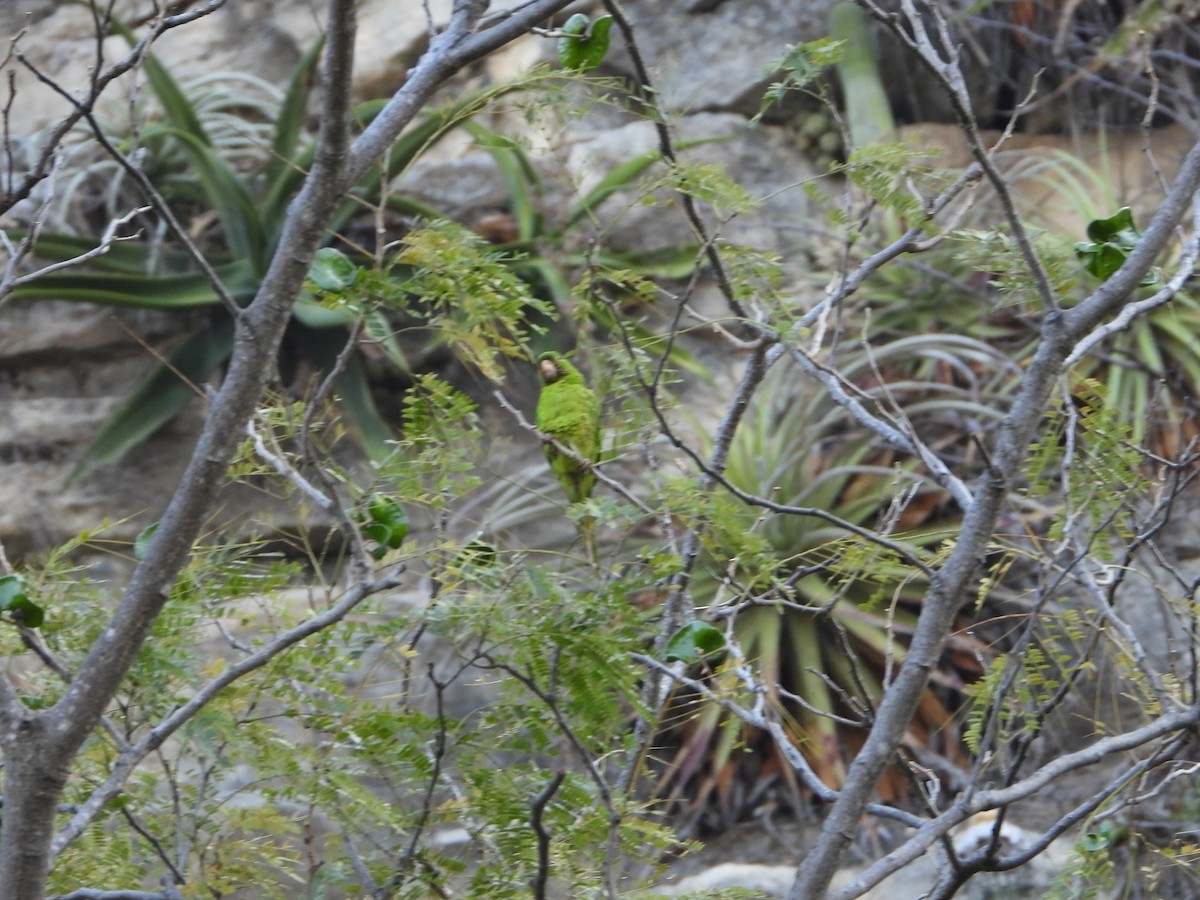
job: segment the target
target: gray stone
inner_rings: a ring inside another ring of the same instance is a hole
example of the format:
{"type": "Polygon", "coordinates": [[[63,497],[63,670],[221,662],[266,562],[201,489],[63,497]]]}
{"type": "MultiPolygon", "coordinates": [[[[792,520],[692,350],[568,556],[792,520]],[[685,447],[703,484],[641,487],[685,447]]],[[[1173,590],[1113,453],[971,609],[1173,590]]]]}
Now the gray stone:
{"type": "MultiPolygon", "coordinates": [[[[686,5],[682,16],[672,5],[653,0],[634,0],[626,5],[633,21],[642,57],[654,68],[651,74],[661,102],[672,113],[731,111],[751,115],[757,110],[763,90],[774,76],[769,62],[783,55],[790,45],[809,41],[827,35],[827,13],[836,0],[816,0],[800,3],[789,0],[704,0],[686,5]]],[[[626,71],[630,63],[615,54],[612,64],[626,71]]]]}
{"type": "MultiPolygon", "coordinates": [[[[749,244],[766,251],[793,252],[812,238],[805,229],[812,207],[799,186],[817,173],[810,163],[797,154],[787,139],[771,128],[752,128],[745,117],[731,113],[708,113],[688,116],[674,123],[674,139],[681,145],[696,142],[679,153],[683,161],[715,165],[742,186],[761,205],[722,224],[709,216],[708,227],[725,239],[749,244]]],[[[635,189],[618,193],[597,210],[598,225],[607,242],[618,249],[653,249],[675,247],[696,241],[687,221],[678,208],[678,199],[672,191],[657,190],[653,206],[643,202],[635,189]]],[[[652,122],[640,121],[581,139],[567,153],[567,168],[580,194],[585,193],[616,167],[638,155],[658,149],[658,137],[652,122]]]]}

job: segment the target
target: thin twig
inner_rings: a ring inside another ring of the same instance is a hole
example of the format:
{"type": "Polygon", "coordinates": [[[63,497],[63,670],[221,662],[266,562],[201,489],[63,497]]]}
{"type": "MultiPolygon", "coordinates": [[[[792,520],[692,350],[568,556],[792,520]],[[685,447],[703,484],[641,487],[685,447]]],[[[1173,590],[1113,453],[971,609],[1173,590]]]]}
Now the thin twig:
{"type": "Polygon", "coordinates": [[[148,206],[133,209],[125,215],[111,221],[95,247],[73,258],[49,264],[33,272],[13,279],[8,290],[0,283],[0,300],[13,288],[33,282],[47,275],[80,265],[96,257],[106,254],[115,243],[136,239],[139,234],[117,235],[118,229],[139,215],[149,210],[148,206]]]}
{"type": "Polygon", "coordinates": [[[399,585],[403,567],[398,567],[390,574],[372,582],[361,582],[351,586],[337,603],[324,612],[307,620],[283,633],[251,655],[230,665],[200,688],[190,699],[175,709],[138,741],[120,753],[105,782],[96,788],[71,819],[56,835],[51,848],[51,857],[56,856],[87,827],[109,801],[120,792],[125,782],[144,757],[159,747],[174,733],[207,706],[217,694],[242,677],[265,666],[281,653],[308,637],[319,632],[344,619],[349,613],[370,596],[399,585]]]}
{"type": "MultiPolygon", "coordinates": [[[[634,67],[639,98],[656,130],[663,159],[671,166],[678,165],[678,158],[671,133],[662,110],[658,105],[656,91],[636,39],[634,28],[618,0],[604,0],[604,6],[620,29],[634,67]]],[[[761,336],[761,326],[757,325],[737,299],[723,259],[700,214],[695,198],[690,194],[680,191],[678,198],[687,219],[704,251],[726,304],[735,316],[747,327],[761,336]]]]}
{"type": "MultiPolygon", "coordinates": [[[[190,23],[223,7],[228,0],[210,0],[198,9],[157,19],[153,28],[134,46],[126,57],[102,72],[97,69],[92,71],[91,84],[87,95],[80,101],[71,100],[72,111],[50,130],[45,139],[39,156],[24,179],[15,188],[7,189],[0,198],[0,214],[6,213],[18,203],[28,198],[36,186],[47,177],[52,160],[66,135],[83,117],[94,109],[102,94],[114,80],[140,65],[152,44],[168,30],[190,23]]],[[[19,62],[32,68],[23,54],[16,50],[15,56],[19,62]]]]}
{"type": "Polygon", "coordinates": [[[533,885],[533,895],[536,900],[546,900],[550,871],[550,852],[551,836],[544,826],[543,816],[545,808],[565,779],[565,770],[559,769],[553,775],[545,787],[534,798],[531,803],[530,824],[537,838],[537,868],[533,885]]]}

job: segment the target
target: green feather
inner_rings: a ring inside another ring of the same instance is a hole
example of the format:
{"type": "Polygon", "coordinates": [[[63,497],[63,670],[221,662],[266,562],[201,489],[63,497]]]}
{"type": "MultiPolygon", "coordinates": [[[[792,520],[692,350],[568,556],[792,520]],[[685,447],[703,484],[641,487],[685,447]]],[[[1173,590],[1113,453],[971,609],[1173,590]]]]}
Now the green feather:
{"type": "MultiPolygon", "coordinates": [[[[539,357],[539,370],[543,383],[537,406],[536,425],[541,432],[584,459],[594,463],[599,459],[601,446],[600,407],[596,394],[587,386],[581,373],[558,353],[548,352],[539,357]]],[[[578,462],[550,443],[544,443],[544,450],[552,470],[564,488],[571,502],[578,503],[590,498],[596,479],[594,471],[578,462]]]]}

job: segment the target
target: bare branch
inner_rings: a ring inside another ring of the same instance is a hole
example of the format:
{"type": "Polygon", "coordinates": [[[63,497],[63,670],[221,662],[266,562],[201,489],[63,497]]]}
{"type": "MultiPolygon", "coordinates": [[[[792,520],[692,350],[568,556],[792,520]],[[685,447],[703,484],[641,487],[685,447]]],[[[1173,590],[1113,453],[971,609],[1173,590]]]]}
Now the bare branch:
{"type": "Polygon", "coordinates": [[[952,625],[953,618],[964,599],[973,595],[973,585],[1002,504],[1020,469],[1065,360],[1075,343],[1121,303],[1141,280],[1174,231],[1200,185],[1200,143],[1188,155],[1169,194],[1140,241],[1119,271],[1087,299],[1069,311],[1049,311],[1043,320],[1038,348],[1024,375],[1015,402],[1002,423],[990,467],[977,489],[953,551],[931,582],[908,653],[898,675],[880,703],[875,724],[849,770],[845,786],[831,810],[825,826],[790,891],[789,900],[823,896],[859,819],[887,763],[892,759],[952,625]]]}
{"type": "Polygon", "coordinates": [[[911,428],[906,431],[885,421],[881,416],[871,413],[857,398],[850,396],[843,384],[843,379],[835,372],[820,364],[801,348],[790,344],[787,349],[790,356],[806,373],[822,384],[833,401],[847,410],[858,423],[875,434],[894,447],[917,457],[939,485],[947,489],[962,510],[967,511],[973,502],[969,487],[922,441],[917,439],[911,428]]]}
{"type": "MultiPolygon", "coordinates": [[[[678,160],[670,130],[658,105],[652,80],[637,43],[634,28],[618,0],[604,0],[604,5],[621,31],[637,76],[637,88],[639,97],[655,127],[663,159],[670,165],[676,165],[678,160]]],[[[704,251],[726,304],[742,325],[758,336],[764,336],[761,328],[750,316],[737,299],[723,259],[700,214],[695,198],[686,192],[679,192],[677,196],[690,226],[704,251]]]]}
{"type": "Polygon", "coordinates": [[[572,0],[535,0],[502,17],[485,20],[483,30],[472,33],[478,12],[471,4],[457,2],[450,25],[433,39],[429,49],[410,72],[405,83],[354,143],[343,174],[343,184],[347,187],[358,182],[385,152],[439,86],[468,62],[481,58],[567,6],[572,0]]]}
{"type": "Polygon", "coordinates": [[[903,24],[899,14],[885,11],[872,0],[856,0],[870,13],[888,26],[896,37],[910,49],[943,86],[967,141],[968,147],[997,196],[1006,220],[1020,250],[1044,309],[1048,311],[1057,310],[1059,306],[1044,267],[1017,212],[1009,185],[994,163],[992,153],[984,144],[971,104],[970,94],[960,65],[956,45],[950,37],[943,10],[936,4],[921,0],[921,6],[935,24],[938,40],[936,46],[928,30],[925,17],[912,0],[900,0],[904,18],[903,24]]]}
{"type": "MultiPolygon", "coordinates": [[[[74,110],[50,130],[44,141],[39,156],[24,179],[13,188],[6,184],[4,192],[0,197],[0,216],[30,196],[35,187],[46,178],[63,139],[80,120],[94,109],[101,95],[114,80],[138,66],[153,43],[165,32],[208,15],[224,6],[227,0],[210,0],[197,9],[156,19],[153,27],[134,47],[126,57],[103,72],[94,71],[89,91],[76,105],[74,110]]],[[[18,50],[15,57],[24,64],[29,63],[18,50]]]]}
{"type": "Polygon", "coordinates": [[[543,819],[544,809],[565,779],[565,770],[559,769],[553,775],[548,783],[534,798],[530,806],[531,810],[530,817],[531,826],[537,838],[537,853],[538,861],[536,875],[533,887],[533,896],[538,900],[545,900],[549,880],[550,866],[550,849],[551,835],[546,831],[543,819]]]}
{"type": "Polygon", "coordinates": [[[1193,198],[1193,231],[1191,237],[1184,246],[1174,273],[1167,283],[1150,297],[1126,304],[1112,320],[1097,327],[1089,334],[1080,340],[1064,361],[1064,366],[1071,367],[1106,339],[1126,329],[1136,319],[1171,301],[1186,284],[1193,274],[1200,249],[1200,194],[1193,198]]]}
{"type": "Polygon", "coordinates": [[[56,896],[50,900],[179,900],[183,896],[178,891],[160,892],[148,892],[137,890],[119,890],[111,891],[84,888],[73,891],[68,894],[56,896]]]}
{"type": "Polygon", "coordinates": [[[0,305],[19,286],[31,283],[47,275],[75,267],[105,254],[117,243],[138,238],[137,234],[119,235],[118,231],[135,217],[147,211],[151,207],[139,207],[110,222],[95,247],[73,258],[49,264],[33,272],[17,277],[13,270],[17,261],[25,257],[32,247],[32,240],[37,232],[31,228],[18,247],[13,248],[7,236],[0,231],[0,241],[10,256],[0,280],[0,305]]]}
{"type": "Polygon", "coordinates": [[[261,668],[285,651],[310,636],[324,630],[341,621],[362,602],[371,596],[399,585],[403,566],[378,580],[353,584],[337,603],[324,612],[284,632],[252,654],[230,665],[198,690],[188,701],[178,707],[145,735],[120,753],[105,782],[94,790],[69,821],[56,835],[51,848],[52,856],[57,856],[88,826],[95,817],[121,790],[127,779],[146,756],[161,746],[168,738],[207,706],[218,693],[239,679],[261,668]]]}
{"type": "MultiPolygon", "coordinates": [[[[1200,705],[1165,715],[1139,728],[1125,733],[1104,738],[1081,750],[1057,757],[1026,778],[1008,787],[964,794],[946,811],[922,825],[908,841],[872,865],[851,884],[832,894],[831,900],[850,900],[877,884],[886,876],[920,857],[953,828],[979,812],[1007,807],[1044,789],[1056,780],[1075,770],[1097,764],[1122,752],[1133,750],[1159,739],[1193,727],[1200,722],[1200,705]]],[[[1091,806],[1095,808],[1103,798],[1111,795],[1111,789],[1106,788],[1091,806]]],[[[1140,771],[1145,765],[1134,765],[1134,771],[1140,771]]]]}

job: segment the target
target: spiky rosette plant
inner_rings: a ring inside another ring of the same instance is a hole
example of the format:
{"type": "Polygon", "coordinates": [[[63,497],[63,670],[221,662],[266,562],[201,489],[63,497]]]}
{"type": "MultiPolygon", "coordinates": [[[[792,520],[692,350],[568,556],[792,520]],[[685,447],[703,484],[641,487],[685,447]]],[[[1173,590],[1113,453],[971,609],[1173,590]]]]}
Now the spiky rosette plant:
{"type": "MultiPolygon", "coordinates": [[[[818,383],[808,382],[792,366],[781,366],[764,384],[734,439],[725,478],[740,491],[789,507],[818,510],[815,515],[769,511],[719,492],[701,514],[709,518],[703,567],[693,588],[700,615],[726,634],[728,653],[694,670],[716,694],[746,699],[748,687],[737,667],[744,661],[787,731],[824,784],[837,789],[870,721],[872,710],[903,659],[928,582],[912,559],[933,562],[956,528],[958,510],[913,461],[858,426],[818,383]],[[890,548],[863,536],[870,531],[886,535],[890,548]]],[[[746,726],[709,698],[681,690],[670,709],[658,751],[662,764],[657,787],[661,795],[684,804],[694,824],[704,827],[735,822],[765,801],[771,783],[785,785],[794,801],[803,793],[797,777],[766,733],[746,726]]],[[[967,421],[987,428],[984,397],[994,402],[1009,381],[997,353],[978,340],[928,335],[890,343],[843,364],[847,377],[860,383],[865,404],[898,403],[923,437],[944,452],[966,454],[967,421]],[[938,377],[902,376],[928,370],[938,377]],[[896,377],[881,384],[885,371],[896,377]]],[[[965,760],[955,719],[959,688],[979,675],[989,648],[963,630],[953,635],[910,726],[907,741],[912,748],[927,748],[952,763],[965,760]]],[[[904,774],[893,770],[879,787],[882,799],[900,803],[911,796],[904,774]]]]}
{"type": "MultiPolygon", "coordinates": [[[[1173,457],[1200,432],[1196,417],[1200,402],[1200,351],[1194,336],[1200,331],[1200,302],[1192,292],[1180,291],[1167,303],[1132,314],[1162,286],[1158,271],[1153,269],[1130,299],[1127,321],[1074,360],[1071,370],[1074,392],[1083,399],[1095,381],[1101,384],[1109,406],[1130,431],[1130,440],[1162,456],[1173,457]]],[[[1010,173],[1011,181],[1024,185],[1037,201],[1026,213],[1035,227],[1034,238],[1059,302],[1068,307],[1115,273],[1141,238],[1133,203],[1145,209],[1154,203],[1150,190],[1111,176],[1110,167],[1122,172],[1116,159],[1083,160],[1062,150],[1045,149],[1029,153],[1010,173]]],[[[1041,311],[1011,240],[997,233],[973,232],[971,258],[978,268],[989,267],[994,281],[1006,295],[1005,306],[1015,314],[1031,318],[1041,311]]],[[[1031,348],[1014,349],[1014,357],[1029,355],[1031,348]]],[[[1162,260],[1163,270],[1170,270],[1170,259],[1162,260]]]]}
{"type": "MultiPolygon", "coordinates": [[[[146,78],[156,103],[136,137],[116,130],[104,139],[126,156],[147,157],[141,170],[207,261],[209,271],[202,270],[155,213],[138,218],[139,238],[123,241],[82,267],[52,273],[17,288],[11,296],[32,300],[61,300],[207,316],[207,320],[167,352],[105,422],[86,452],[88,465],[111,463],[176,416],[221,369],[233,350],[233,323],[222,301],[244,306],[255,294],[287,221],[289,205],[313,160],[316,144],[305,134],[304,121],[321,47],[318,41],[301,60],[283,97],[254,94],[242,105],[222,91],[218,103],[204,84],[188,93],[152,53],[145,58],[146,78]],[[246,118],[239,132],[237,115],[246,118]]],[[[384,456],[393,433],[378,411],[371,395],[364,354],[353,354],[342,367],[337,359],[357,325],[360,311],[317,302],[310,291],[298,300],[277,363],[282,379],[291,385],[308,373],[336,373],[336,398],[362,445],[376,458],[384,456]]],[[[527,88],[552,75],[539,69],[425,114],[393,144],[382,166],[365,175],[328,224],[331,236],[342,234],[364,211],[380,208],[440,223],[442,216],[390,189],[389,182],[435,142],[500,97],[527,88]]],[[[115,157],[92,162],[72,184],[110,183],[79,224],[82,231],[137,200],[133,184],[110,176],[129,167],[115,165],[115,157]]],[[[95,246],[93,237],[43,231],[34,246],[34,256],[49,261],[71,260],[95,246]]],[[[362,313],[364,330],[383,346],[391,330],[384,316],[372,308],[362,313]]],[[[366,128],[384,107],[383,101],[366,101],[352,109],[354,128],[366,128]]],[[[402,367],[405,361],[385,350],[388,360],[402,367]]]]}

